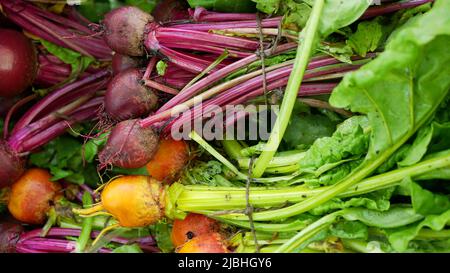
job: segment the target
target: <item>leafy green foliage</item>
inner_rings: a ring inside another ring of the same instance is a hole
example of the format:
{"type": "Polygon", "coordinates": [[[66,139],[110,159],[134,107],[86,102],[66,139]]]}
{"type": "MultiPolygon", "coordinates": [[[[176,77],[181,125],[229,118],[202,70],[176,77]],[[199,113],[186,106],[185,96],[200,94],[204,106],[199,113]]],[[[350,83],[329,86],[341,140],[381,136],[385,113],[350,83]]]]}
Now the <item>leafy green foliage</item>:
{"type": "Polygon", "coordinates": [[[371,227],[386,228],[395,228],[407,225],[418,221],[424,218],[422,215],[416,213],[413,208],[406,206],[394,206],[389,209],[390,210],[384,211],[373,210],[361,208],[353,208],[347,209],[342,211],[342,217],[347,220],[352,221],[357,220],[371,227]]]}
{"type": "Polygon", "coordinates": [[[350,35],[349,39],[347,40],[347,44],[352,48],[355,53],[365,58],[368,52],[373,52],[382,44],[384,35],[380,17],[378,17],[371,21],[364,21],[358,24],[356,32],[350,35]]]}
{"type": "Polygon", "coordinates": [[[234,184],[227,179],[227,170],[220,162],[213,160],[206,162],[197,162],[189,167],[183,174],[180,180],[181,183],[187,185],[197,185],[220,186],[234,186],[234,184]]]}
{"type": "Polygon", "coordinates": [[[319,32],[320,36],[324,38],[336,31],[351,24],[361,17],[361,16],[371,4],[371,1],[363,0],[348,0],[344,1],[326,0],[325,3],[324,9],[320,18],[319,32]]]}
{"type": "Polygon", "coordinates": [[[410,193],[413,207],[416,212],[422,215],[440,214],[450,209],[450,197],[446,195],[442,194],[434,193],[428,190],[423,188],[418,184],[414,182],[409,178],[406,179],[409,184],[410,188],[410,193]]]}
{"type": "Polygon", "coordinates": [[[431,215],[427,216],[424,220],[419,223],[415,225],[412,225],[395,230],[389,234],[389,241],[394,249],[398,251],[404,251],[407,249],[409,242],[415,238],[424,227],[428,227],[436,231],[442,230],[450,220],[450,210],[447,211],[439,215],[431,215]]]}
{"type": "Polygon", "coordinates": [[[79,75],[83,73],[89,66],[95,62],[94,58],[82,55],[79,53],[70,49],[64,48],[52,43],[42,39],[40,41],[47,51],[53,55],[57,57],[63,62],[71,66],[71,74],[68,79],[70,79],[79,75]]]}
{"type": "Polygon", "coordinates": [[[138,244],[132,244],[130,245],[123,245],[116,248],[111,252],[113,253],[143,253],[143,252],[139,246],[138,244]]]}
{"type": "Polygon", "coordinates": [[[367,128],[367,119],[362,116],[355,116],[348,119],[338,126],[336,130],[331,137],[324,137],[317,139],[307,151],[305,157],[299,162],[302,168],[305,169],[311,168],[316,169],[326,164],[338,162],[344,159],[364,154],[367,150],[369,141],[369,137],[363,128],[367,128]]]}
{"type": "MultiPolygon", "coordinates": [[[[353,22],[362,15],[362,14],[368,7],[370,3],[369,1],[360,0],[338,1],[327,0],[323,11],[320,20],[319,32],[323,38],[337,30],[348,25],[353,22]]],[[[313,0],[302,1],[294,0],[253,0],[256,4],[256,8],[260,11],[268,14],[281,15],[285,16],[284,23],[285,27],[292,29],[301,29],[305,27],[310,16],[311,12],[311,7],[315,4],[313,0]]]]}
{"type": "Polygon", "coordinates": [[[327,186],[332,185],[338,182],[345,177],[350,173],[356,168],[357,168],[362,161],[360,160],[354,160],[346,162],[329,170],[318,176],[314,174],[309,174],[295,180],[296,184],[301,182],[304,183],[309,187],[314,188],[322,186],[327,186]]]}
{"type": "Polygon", "coordinates": [[[390,199],[395,188],[390,188],[374,192],[351,198],[344,200],[337,198],[331,200],[311,210],[310,213],[314,215],[323,215],[334,210],[355,207],[361,207],[369,209],[375,211],[387,211],[390,207],[390,199]]]}
{"type": "Polygon", "coordinates": [[[289,125],[284,136],[284,140],[287,144],[289,149],[292,149],[305,146],[307,147],[311,145],[316,139],[324,137],[328,137],[332,135],[336,128],[336,123],[332,121],[327,117],[321,114],[315,114],[311,113],[309,109],[306,109],[300,106],[294,107],[294,112],[289,122],[289,125]]]}
{"type": "Polygon", "coordinates": [[[342,239],[367,239],[368,235],[368,230],[367,226],[362,223],[358,221],[339,221],[330,227],[330,235],[338,237],[342,239]]]}
{"type": "Polygon", "coordinates": [[[158,0],[124,0],[125,4],[128,5],[139,7],[142,10],[148,12],[146,13],[151,13],[154,9],[156,6],[158,2],[158,0]]]}
{"type": "Polygon", "coordinates": [[[447,64],[450,60],[450,55],[446,49],[446,45],[450,40],[449,18],[445,14],[445,1],[435,3],[435,8],[427,14],[403,26],[401,30],[396,32],[384,51],[380,56],[357,71],[347,74],[343,81],[334,91],[330,99],[331,104],[336,107],[349,108],[354,112],[359,112],[367,114],[372,128],[372,138],[367,159],[378,157],[385,151],[389,155],[402,144],[425,122],[429,119],[440,103],[446,97],[450,84],[450,69],[447,64]],[[429,35],[423,36],[424,31],[429,35]]]}
{"type": "Polygon", "coordinates": [[[174,248],[174,246],[172,242],[170,237],[171,231],[171,225],[165,220],[163,220],[152,226],[150,228],[156,239],[158,247],[162,252],[172,252],[174,248]]]}
{"type": "Polygon", "coordinates": [[[207,9],[224,12],[255,12],[255,4],[250,0],[186,0],[192,8],[199,7],[203,7],[207,9]]]}
{"type": "Polygon", "coordinates": [[[113,9],[121,6],[122,4],[120,1],[116,0],[84,0],[81,5],[77,7],[78,11],[85,17],[89,20],[93,22],[97,22],[101,21],[106,13],[113,9]]]}
{"type": "Polygon", "coordinates": [[[95,187],[99,181],[99,177],[97,173],[96,166],[94,159],[97,151],[94,147],[94,144],[85,145],[85,149],[84,150],[82,140],[68,135],[64,135],[52,141],[43,147],[41,151],[36,153],[31,154],[29,161],[31,165],[37,166],[37,167],[49,169],[53,176],[52,180],[56,181],[57,180],[63,179],[69,182],[80,184],[85,183],[95,187]]]}
{"type": "Polygon", "coordinates": [[[158,75],[162,76],[165,75],[167,67],[168,67],[168,64],[165,62],[161,60],[157,62],[156,67],[158,75]]]}
{"type": "Polygon", "coordinates": [[[145,11],[151,13],[156,6],[159,0],[83,0],[81,5],[78,7],[78,11],[89,20],[93,22],[100,22],[103,18],[105,14],[113,9],[117,8],[124,5],[129,5],[136,6],[145,11]]]}
{"type": "Polygon", "coordinates": [[[335,43],[327,42],[323,42],[318,45],[318,51],[322,52],[331,56],[342,62],[348,63],[352,63],[351,58],[354,54],[352,48],[348,45],[342,42],[333,42],[335,43]]]}

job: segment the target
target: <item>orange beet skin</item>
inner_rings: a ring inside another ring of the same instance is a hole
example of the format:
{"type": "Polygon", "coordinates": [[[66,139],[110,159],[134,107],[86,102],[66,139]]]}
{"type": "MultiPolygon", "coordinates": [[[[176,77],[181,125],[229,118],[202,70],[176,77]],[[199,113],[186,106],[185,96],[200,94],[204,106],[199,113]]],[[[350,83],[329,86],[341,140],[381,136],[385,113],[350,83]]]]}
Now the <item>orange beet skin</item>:
{"type": "Polygon", "coordinates": [[[157,151],[151,160],[146,166],[149,175],[158,180],[163,182],[170,183],[174,181],[177,177],[177,176],[186,165],[189,159],[189,151],[187,143],[184,141],[179,141],[171,139],[161,139],[160,142],[159,147],[157,151]]]}
{"type": "Polygon", "coordinates": [[[47,213],[51,207],[54,199],[60,194],[61,186],[56,182],[50,181],[52,176],[49,172],[43,169],[34,168],[26,171],[11,187],[11,191],[8,204],[8,208],[13,217],[20,221],[30,224],[43,224],[47,217],[47,213]]]}
{"type": "Polygon", "coordinates": [[[229,253],[229,250],[227,249],[221,236],[219,233],[210,233],[208,234],[204,234],[194,238],[186,243],[178,249],[177,253],[229,253]]]}
{"type": "Polygon", "coordinates": [[[219,226],[218,222],[212,219],[200,214],[190,213],[182,220],[178,219],[174,221],[171,234],[172,243],[177,247],[198,236],[206,234],[213,233],[219,231],[219,226]]]}

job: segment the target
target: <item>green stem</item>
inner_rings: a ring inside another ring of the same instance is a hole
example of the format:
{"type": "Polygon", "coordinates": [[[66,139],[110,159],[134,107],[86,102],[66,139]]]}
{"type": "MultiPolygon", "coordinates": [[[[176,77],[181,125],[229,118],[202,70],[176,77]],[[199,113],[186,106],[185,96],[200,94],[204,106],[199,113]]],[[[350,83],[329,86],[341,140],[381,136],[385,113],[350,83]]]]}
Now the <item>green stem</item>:
{"type": "Polygon", "coordinates": [[[262,176],[268,165],[274,156],[280,144],[288,125],[303,78],[311,55],[315,47],[317,32],[319,25],[320,18],[324,5],[325,0],[315,0],[305,33],[301,33],[299,38],[301,42],[298,48],[295,63],[288,82],[281,106],[278,118],[277,119],[268,141],[264,150],[256,161],[254,165],[252,173],[253,177],[258,178],[262,176]]]}
{"type": "Polygon", "coordinates": [[[48,213],[48,218],[45,224],[42,229],[41,236],[41,237],[45,237],[52,226],[56,223],[57,219],[57,215],[58,216],[54,207],[51,207],[48,213]]]}
{"type": "MultiPolygon", "coordinates": [[[[226,210],[245,209],[246,205],[245,200],[245,189],[233,187],[216,187],[212,188],[207,186],[182,186],[183,190],[179,196],[174,201],[177,208],[183,211],[218,210],[226,210]]],[[[433,157],[415,165],[395,170],[365,179],[356,185],[351,186],[342,193],[338,194],[337,197],[348,197],[355,196],[391,187],[399,184],[401,180],[408,176],[412,177],[425,174],[434,170],[450,166],[450,150],[435,157],[433,157]]],[[[288,203],[296,203],[301,202],[310,197],[319,196],[328,191],[334,188],[334,186],[329,186],[312,189],[308,188],[304,185],[299,186],[279,188],[263,187],[252,187],[250,195],[250,204],[254,207],[264,208],[278,206],[288,203]]],[[[224,218],[245,221],[248,217],[244,214],[236,213],[231,213],[220,217],[224,218]]],[[[266,212],[273,215],[275,219],[277,215],[271,211],[266,212]]],[[[255,212],[255,216],[262,212],[255,212]]]]}
{"type": "MultiPolygon", "coordinates": [[[[270,161],[267,166],[267,168],[270,168],[288,166],[298,164],[299,161],[305,156],[305,152],[303,151],[289,151],[287,152],[281,152],[276,154],[270,161]]],[[[244,169],[248,169],[250,162],[250,158],[242,158],[238,160],[239,166],[240,168],[244,169]]]]}
{"type": "Polygon", "coordinates": [[[225,49],[225,51],[212,63],[204,70],[189,82],[180,92],[182,92],[190,87],[207,74],[215,68],[225,59],[229,56],[229,52],[225,49]]]}
{"type": "Polygon", "coordinates": [[[246,180],[247,176],[239,171],[237,168],[222,155],[218,152],[210,145],[199,135],[194,131],[192,131],[189,135],[190,138],[195,141],[219,161],[232,171],[232,172],[236,174],[238,178],[242,180],[246,180]]]}
{"type": "MultiPolygon", "coordinates": [[[[274,223],[265,223],[255,222],[254,225],[255,230],[259,231],[270,232],[287,232],[298,231],[304,229],[309,223],[305,221],[297,221],[295,220],[288,223],[282,223],[278,224],[274,223]]],[[[210,218],[218,219],[219,221],[243,228],[250,229],[250,223],[247,221],[238,221],[214,216],[210,218]]]]}
{"type": "Polygon", "coordinates": [[[299,232],[297,234],[274,251],[276,253],[288,253],[294,251],[318,233],[323,230],[329,227],[342,212],[341,210],[336,212],[332,213],[325,216],[305,228],[299,232]]]}
{"type": "Polygon", "coordinates": [[[362,240],[354,239],[342,239],[342,240],[344,247],[352,250],[359,253],[384,253],[381,249],[372,247],[369,246],[368,242],[362,240]]]}
{"type": "Polygon", "coordinates": [[[450,229],[446,229],[437,231],[427,228],[423,228],[425,229],[420,230],[418,234],[414,239],[415,240],[440,240],[450,238],[450,229]]]}
{"type": "Polygon", "coordinates": [[[242,156],[241,155],[241,151],[243,148],[239,142],[235,140],[223,140],[222,143],[224,149],[227,155],[231,158],[235,160],[240,160],[242,156]]]}
{"type": "MultiPolygon", "coordinates": [[[[87,217],[83,219],[83,221],[80,234],[77,241],[76,240],[76,245],[75,252],[78,253],[84,252],[85,249],[87,244],[90,239],[90,235],[93,227],[93,223],[94,217],[87,217]]],[[[84,192],[82,199],[84,208],[86,208],[92,206],[93,202],[92,196],[88,192],[84,192]]]]}

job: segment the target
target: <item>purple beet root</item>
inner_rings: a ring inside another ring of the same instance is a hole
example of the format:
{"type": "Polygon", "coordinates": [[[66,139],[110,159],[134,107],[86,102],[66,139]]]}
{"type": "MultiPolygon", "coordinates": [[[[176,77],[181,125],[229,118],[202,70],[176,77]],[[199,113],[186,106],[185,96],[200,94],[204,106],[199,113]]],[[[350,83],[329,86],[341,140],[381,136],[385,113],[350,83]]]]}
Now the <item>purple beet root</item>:
{"type": "Polygon", "coordinates": [[[111,49],[120,54],[132,56],[141,56],[145,54],[144,40],[144,36],[147,24],[153,22],[153,17],[149,14],[135,7],[129,6],[125,6],[113,10],[106,14],[102,23],[105,30],[105,40],[111,49]]]}
{"type": "Polygon", "coordinates": [[[141,60],[138,58],[131,57],[129,56],[116,53],[113,57],[112,60],[112,65],[113,75],[116,75],[128,69],[133,68],[137,68],[141,66],[142,64],[141,60]]]}
{"type": "Polygon", "coordinates": [[[104,148],[99,154],[99,159],[102,166],[112,165],[117,167],[129,169],[134,168],[140,168],[146,165],[151,159],[157,150],[159,142],[159,138],[152,128],[142,128],[139,124],[139,120],[136,119],[132,120],[128,120],[118,123],[111,132],[104,148]]]}
{"type": "Polygon", "coordinates": [[[37,55],[33,44],[24,34],[18,31],[9,29],[0,29],[0,97],[13,97],[18,95],[31,85],[36,76],[37,70],[37,55]]]}
{"type": "Polygon", "coordinates": [[[16,251],[16,244],[24,230],[22,226],[18,224],[7,222],[3,222],[5,223],[0,223],[0,253],[15,253],[16,251]]]}
{"type": "Polygon", "coordinates": [[[151,89],[141,84],[142,75],[138,69],[131,68],[115,76],[109,85],[105,97],[105,109],[108,115],[115,121],[121,121],[141,117],[150,113],[157,105],[158,98],[151,89]]]}
{"type": "Polygon", "coordinates": [[[153,11],[152,14],[156,22],[167,22],[186,19],[190,19],[189,18],[188,6],[186,1],[178,0],[167,0],[163,1],[160,1],[153,11]]]}
{"type": "Polygon", "coordinates": [[[7,187],[13,183],[22,175],[25,170],[25,166],[24,162],[9,146],[5,141],[1,141],[0,144],[0,188],[7,187]]]}

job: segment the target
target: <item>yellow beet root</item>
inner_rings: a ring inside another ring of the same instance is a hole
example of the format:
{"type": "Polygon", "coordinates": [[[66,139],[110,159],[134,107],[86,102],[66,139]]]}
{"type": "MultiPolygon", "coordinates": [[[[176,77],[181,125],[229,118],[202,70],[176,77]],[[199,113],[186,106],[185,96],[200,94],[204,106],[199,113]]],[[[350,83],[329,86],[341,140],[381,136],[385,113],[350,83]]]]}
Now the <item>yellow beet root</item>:
{"type": "Polygon", "coordinates": [[[162,183],[148,176],[143,176],[137,175],[133,176],[123,176],[115,179],[106,185],[101,194],[101,204],[91,208],[85,209],[75,209],[74,212],[84,216],[88,216],[103,210],[112,215],[118,220],[120,226],[125,227],[144,227],[155,223],[164,217],[164,210],[165,188],[162,183]]]}

